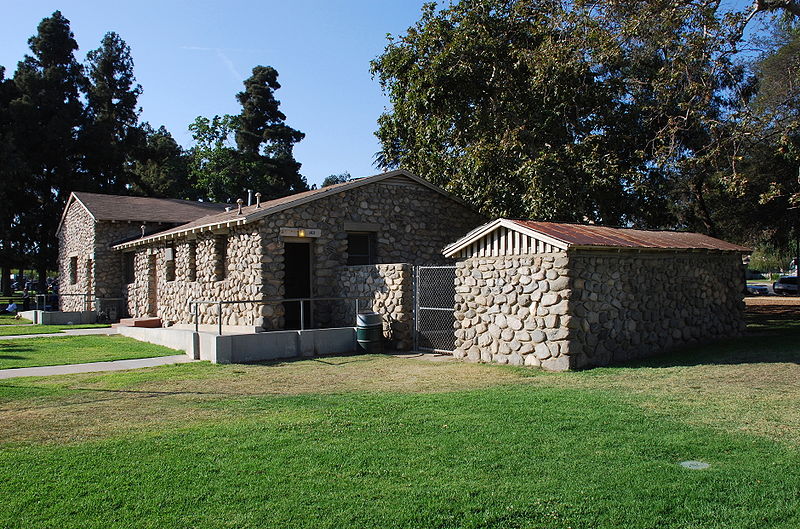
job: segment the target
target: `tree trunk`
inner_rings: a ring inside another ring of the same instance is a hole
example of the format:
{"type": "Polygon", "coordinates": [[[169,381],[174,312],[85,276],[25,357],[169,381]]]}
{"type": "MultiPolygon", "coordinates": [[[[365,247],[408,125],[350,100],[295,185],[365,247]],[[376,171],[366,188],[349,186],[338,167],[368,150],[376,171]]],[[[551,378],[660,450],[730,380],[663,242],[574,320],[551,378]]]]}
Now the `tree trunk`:
{"type": "Polygon", "coordinates": [[[0,270],[0,287],[3,296],[11,296],[13,293],[11,287],[11,283],[10,276],[11,272],[9,266],[3,266],[0,270]]]}
{"type": "Polygon", "coordinates": [[[38,276],[37,287],[37,292],[42,293],[47,293],[46,281],[47,275],[47,268],[44,266],[38,266],[37,269],[38,276]]]}

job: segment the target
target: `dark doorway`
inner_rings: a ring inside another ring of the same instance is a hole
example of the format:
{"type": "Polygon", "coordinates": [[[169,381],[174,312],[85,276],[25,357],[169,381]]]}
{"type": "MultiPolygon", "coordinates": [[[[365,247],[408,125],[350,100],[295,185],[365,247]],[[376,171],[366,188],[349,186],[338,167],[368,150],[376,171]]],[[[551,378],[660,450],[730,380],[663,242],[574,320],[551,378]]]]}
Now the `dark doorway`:
{"type": "MultiPolygon", "coordinates": [[[[284,298],[309,298],[311,294],[311,243],[286,242],[284,246],[284,298]]],[[[284,302],[285,322],[284,329],[288,330],[301,328],[300,322],[301,314],[300,302],[284,302]]],[[[311,317],[311,310],[307,301],[304,307],[305,328],[310,327],[311,317]]]]}

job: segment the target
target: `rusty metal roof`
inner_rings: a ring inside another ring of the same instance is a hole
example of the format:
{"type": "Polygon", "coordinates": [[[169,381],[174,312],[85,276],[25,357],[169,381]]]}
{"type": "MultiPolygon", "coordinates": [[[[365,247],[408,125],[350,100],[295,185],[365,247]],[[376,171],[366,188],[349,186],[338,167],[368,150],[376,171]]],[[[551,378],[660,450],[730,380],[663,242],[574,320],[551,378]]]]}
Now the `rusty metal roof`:
{"type": "Polygon", "coordinates": [[[518,220],[512,220],[513,223],[565,243],[571,247],[604,248],[710,250],[750,253],[750,249],[699,233],[658,230],[644,230],[625,228],[615,228],[603,226],[518,220]]]}

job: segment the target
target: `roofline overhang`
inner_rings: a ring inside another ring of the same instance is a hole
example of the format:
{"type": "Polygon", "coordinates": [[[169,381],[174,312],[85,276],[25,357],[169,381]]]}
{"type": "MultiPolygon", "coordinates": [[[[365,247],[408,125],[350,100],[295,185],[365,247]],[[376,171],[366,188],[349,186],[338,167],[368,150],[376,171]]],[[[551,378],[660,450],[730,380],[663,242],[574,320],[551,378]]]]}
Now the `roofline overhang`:
{"type": "Polygon", "coordinates": [[[115,250],[123,250],[161,240],[173,239],[184,234],[228,227],[234,222],[236,226],[250,223],[270,215],[343,192],[348,191],[373,183],[397,176],[404,176],[428,188],[449,198],[470,209],[477,211],[474,207],[447,191],[424,179],[404,169],[399,169],[358,179],[342,185],[333,187],[329,189],[323,188],[317,193],[258,211],[252,212],[239,218],[234,221],[216,222],[184,229],[161,235],[157,233],[132,241],[112,246],[115,250]]]}
{"type": "Polygon", "coordinates": [[[90,215],[94,222],[97,222],[97,218],[95,216],[83,202],[76,196],[74,192],[70,192],[70,195],[65,206],[59,223],[55,232],[57,236],[60,232],[62,227],[66,219],[66,216],[70,206],[74,202],[79,203],[89,215],[90,215]]]}
{"type": "Polygon", "coordinates": [[[564,241],[519,224],[510,219],[499,218],[477,228],[460,239],[444,248],[442,252],[448,258],[452,257],[461,250],[467,247],[500,227],[504,227],[538,239],[558,248],[565,251],[571,246],[564,241]]]}
{"type": "Polygon", "coordinates": [[[445,257],[452,258],[460,251],[501,227],[505,227],[538,239],[562,250],[571,252],[580,250],[585,251],[632,252],[638,253],[647,252],[698,252],[721,253],[734,253],[745,254],[752,253],[751,249],[742,247],[729,249],[713,248],[682,248],[674,247],[670,248],[650,247],[631,247],[607,245],[583,245],[571,244],[559,239],[542,233],[510,219],[498,218],[473,230],[460,239],[444,248],[442,252],[445,257]]]}

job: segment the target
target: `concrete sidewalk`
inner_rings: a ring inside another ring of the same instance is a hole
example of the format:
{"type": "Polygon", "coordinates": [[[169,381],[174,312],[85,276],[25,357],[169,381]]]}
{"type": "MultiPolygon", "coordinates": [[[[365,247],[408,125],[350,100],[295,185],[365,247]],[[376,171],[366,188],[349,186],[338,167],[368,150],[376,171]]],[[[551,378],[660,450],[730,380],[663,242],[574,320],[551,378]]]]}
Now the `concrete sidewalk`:
{"type": "Polygon", "coordinates": [[[0,369],[0,380],[19,377],[59,375],[81,373],[128,370],[165,365],[194,362],[189,356],[182,354],[181,355],[103,362],[36,367],[0,369]]]}
{"type": "Polygon", "coordinates": [[[14,339],[22,339],[46,337],[61,337],[87,335],[106,335],[119,334],[116,328],[105,327],[107,328],[98,328],[78,329],[66,330],[62,332],[53,333],[20,335],[0,336],[0,341],[14,339]]]}

